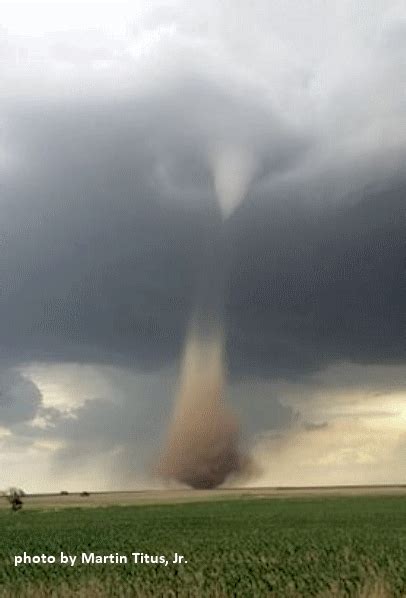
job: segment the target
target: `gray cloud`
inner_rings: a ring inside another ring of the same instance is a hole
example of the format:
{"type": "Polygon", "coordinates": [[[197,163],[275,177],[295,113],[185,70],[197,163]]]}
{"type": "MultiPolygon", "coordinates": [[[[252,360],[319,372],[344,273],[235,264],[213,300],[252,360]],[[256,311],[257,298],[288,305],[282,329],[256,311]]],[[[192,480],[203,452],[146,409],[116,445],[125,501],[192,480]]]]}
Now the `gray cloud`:
{"type": "Polygon", "coordinates": [[[5,427],[9,427],[24,422],[33,420],[39,410],[41,403],[41,394],[35,384],[18,372],[8,369],[0,369],[0,426],[5,427]]]}

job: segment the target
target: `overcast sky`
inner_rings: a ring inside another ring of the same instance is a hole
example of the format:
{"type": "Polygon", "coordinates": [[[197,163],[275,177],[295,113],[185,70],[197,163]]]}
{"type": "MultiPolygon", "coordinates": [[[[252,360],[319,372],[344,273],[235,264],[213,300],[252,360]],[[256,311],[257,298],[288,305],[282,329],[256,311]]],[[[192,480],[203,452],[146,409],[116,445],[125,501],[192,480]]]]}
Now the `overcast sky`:
{"type": "Polygon", "coordinates": [[[253,176],[242,202],[221,225],[222,245],[216,260],[225,263],[225,321],[229,400],[241,418],[244,444],[253,451],[262,472],[252,483],[272,485],[405,482],[406,476],[406,175],[406,6],[402,0],[337,1],[221,0],[201,2],[140,0],[127,3],[69,2],[3,2],[0,17],[0,488],[18,484],[30,491],[144,486],[159,483],[150,477],[175,395],[177,372],[187,325],[196,299],[205,248],[220,217],[212,174],[213,161],[221,148],[242,148],[251,158],[253,176]]]}

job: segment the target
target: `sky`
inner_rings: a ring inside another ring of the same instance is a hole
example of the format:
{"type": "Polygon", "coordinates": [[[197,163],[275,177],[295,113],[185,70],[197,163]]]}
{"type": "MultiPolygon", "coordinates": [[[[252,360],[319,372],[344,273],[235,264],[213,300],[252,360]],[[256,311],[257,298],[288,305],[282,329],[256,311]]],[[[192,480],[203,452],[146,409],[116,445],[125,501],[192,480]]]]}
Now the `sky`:
{"type": "Polygon", "coordinates": [[[224,302],[228,400],[240,418],[243,444],[259,464],[251,485],[402,483],[406,480],[406,174],[406,7],[403,1],[312,0],[308,2],[273,0],[187,2],[183,0],[117,2],[3,2],[0,18],[0,489],[16,484],[30,492],[151,487],[161,484],[152,474],[174,400],[182,346],[199,287],[201,261],[213,227],[220,217],[212,164],[234,147],[249,155],[251,177],[242,202],[233,210],[228,206],[222,226],[223,246],[217,260],[226,263],[224,302]]]}

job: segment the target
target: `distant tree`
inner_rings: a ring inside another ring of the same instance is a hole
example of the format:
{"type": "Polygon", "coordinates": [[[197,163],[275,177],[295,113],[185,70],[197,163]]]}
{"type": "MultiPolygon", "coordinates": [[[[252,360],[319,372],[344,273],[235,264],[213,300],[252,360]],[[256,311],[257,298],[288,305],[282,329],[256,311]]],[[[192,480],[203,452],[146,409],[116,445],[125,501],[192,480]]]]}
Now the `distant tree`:
{"type": "Polygon", "coordinates": [[[60,493],[60,495],[61,495],[65,496],[69,494],[69,492],[64,490],[63,489],[60,493]]]}
{"type": "Polygon", "coordinates": [[[18,488],[11,488],[8,490],[7,497],[13,511],[17,511],[21,509],[23,505],[23,503],[22,499],[25,495],[25,493],[22,489],[18,488]]]}
{"type": "Polygon", "coordinates": [[[88,497],[90,495],[89,492],[85,491],[82,491],[80,494],[80,496],[84,497],[88,497]]]}

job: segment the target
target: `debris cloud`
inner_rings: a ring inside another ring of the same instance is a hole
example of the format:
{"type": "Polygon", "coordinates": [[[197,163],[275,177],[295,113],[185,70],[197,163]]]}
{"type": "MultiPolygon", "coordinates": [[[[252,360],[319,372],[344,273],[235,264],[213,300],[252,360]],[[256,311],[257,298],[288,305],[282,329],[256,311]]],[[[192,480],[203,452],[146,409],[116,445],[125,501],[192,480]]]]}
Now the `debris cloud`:
{"type": "Polygon", "coordinates": [[[244,460],[238,451],[239,426],[236,418],[224,402],[223,397],[225,382],[225,371],[223,357],[223,339],[221,333],[202,339],[193,329],[187,340],[181,371],[179,389],[165,453],[161,463],[161,473],[166,477],[199,489],[211,489],[223,483],[229,476],[239,473],[243,468],[244,460]]]}

